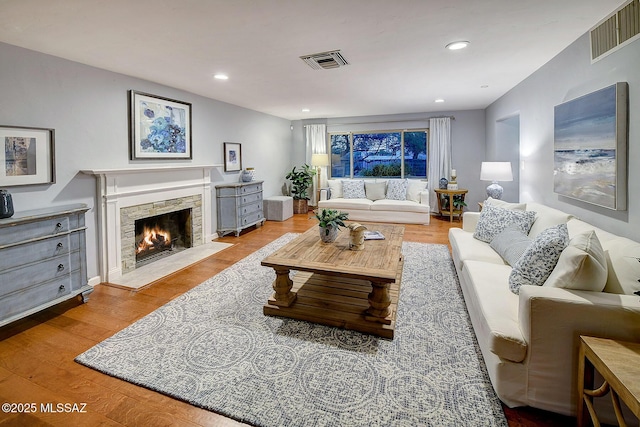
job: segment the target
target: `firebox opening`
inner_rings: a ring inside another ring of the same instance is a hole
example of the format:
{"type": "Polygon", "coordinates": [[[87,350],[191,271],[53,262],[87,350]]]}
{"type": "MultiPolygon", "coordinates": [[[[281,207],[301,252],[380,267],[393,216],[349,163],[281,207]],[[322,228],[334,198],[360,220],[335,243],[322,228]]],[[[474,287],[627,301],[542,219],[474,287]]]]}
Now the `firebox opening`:
{"type": "Polygon", "coordinates": [[[176,253],[188,248],[192,247],[191,208],[182,210],[140,219],[135,221],[135,240],[136,268],[148,264],[176,253]]]}

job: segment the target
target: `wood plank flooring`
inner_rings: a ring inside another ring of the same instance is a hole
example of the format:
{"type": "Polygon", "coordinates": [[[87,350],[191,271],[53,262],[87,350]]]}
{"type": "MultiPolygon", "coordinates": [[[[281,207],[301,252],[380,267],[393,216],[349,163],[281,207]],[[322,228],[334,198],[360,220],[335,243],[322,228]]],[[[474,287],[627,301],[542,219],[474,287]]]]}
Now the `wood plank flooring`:
{"type": "MultiPolygon", "coordinates": [[[[222,427],[244,425],[233,420],[87,368],[74,362],[76,356],[263,246],[288,232],[303,232],[316,223],[301,213],[284,222],[267,221],[263,227],[244,230],[239,237],[226,236],[218,240],[235,245],[196,264],[155,282],[137,292],[104,284],[96,286],[87,304],[69,301],[0,329],[0,403],[35,403],[37,411],[29,413],[0,413],[0,426],[218,426],[222,427]],[[54,409],[58,403],[87,403],[83,413],[44,413],[40,405],[52,403],[54,409]]],[[[575,424],[574,419],[528,408],[514,409],[504,408],[511,427],[549,426],[565,426],[575,424]]],[[[460,223],[434,217],[430,226],[406,225],[404,237],[405,241],[448,244],[447,233],[450,226],[460,226],[460,223]]]]}

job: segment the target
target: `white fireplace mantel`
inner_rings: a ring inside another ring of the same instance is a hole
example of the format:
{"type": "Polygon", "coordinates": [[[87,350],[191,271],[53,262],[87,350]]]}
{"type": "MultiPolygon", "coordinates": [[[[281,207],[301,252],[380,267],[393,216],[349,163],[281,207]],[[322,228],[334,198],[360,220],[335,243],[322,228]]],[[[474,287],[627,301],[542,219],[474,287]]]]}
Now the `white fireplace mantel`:
{"type": "Polygon", "coordinates": [[[115,280],[122,276],[121,257],[120,209],[146,203],[161,202],[167,200],[195,195],[200,195],[202,200],[202,234],[205,242],[209,242],[215,237],[212,228],[211,172],[223,165],[194,165],[157,167],[81,170],[82,173],[96,176],[98,202],[98,214],[99,228],[98,233],[100,253],[100,281],[115,280]]]}

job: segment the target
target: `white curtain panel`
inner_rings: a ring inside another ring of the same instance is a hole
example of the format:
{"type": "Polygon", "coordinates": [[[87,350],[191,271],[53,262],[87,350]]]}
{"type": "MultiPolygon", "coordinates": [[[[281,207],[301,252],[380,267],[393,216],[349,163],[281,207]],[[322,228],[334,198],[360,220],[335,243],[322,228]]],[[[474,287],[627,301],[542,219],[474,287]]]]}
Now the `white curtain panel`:
{"type": "Polygon", "coordinates": [[[450,179],[451,163],[451,145],[450,132],[451,134],[450,118],[430,118],[429,135],[430,135],[429,148],[429,168],[428,179],[430,208],[432,212],[436,212],[438,208],[437,194],[432,190],[439,188],[439,182],[442,177],[450,179]]]}
{"type": "MultiPolygon", "coordinates": [[[[327,154],[326,131],[326,124],[312,124],[310,125],[306,125],[306,163],[311,165],[312,154],[327,154]]],[[[317,206],[317,176],[314,176],[311,194],[309,194],[311,206],[317,206]]],[[[320,188],[326,186],[328,167],[321,167],[321,177],[320,188]]]]}

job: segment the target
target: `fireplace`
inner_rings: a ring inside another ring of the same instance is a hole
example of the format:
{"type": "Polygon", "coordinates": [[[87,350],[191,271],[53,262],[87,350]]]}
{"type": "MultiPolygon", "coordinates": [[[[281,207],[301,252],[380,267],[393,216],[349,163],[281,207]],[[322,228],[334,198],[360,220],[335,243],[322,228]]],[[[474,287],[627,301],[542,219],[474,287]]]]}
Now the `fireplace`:
{"type": "Polygon", "coordinates": [[[192,247],[192,240],[191,209],[190,208],[135,220],[135,241],[134,245],[135,255],[135,267],[138,268],[142,266],[162,259],[188,248],[192,247]]]}

